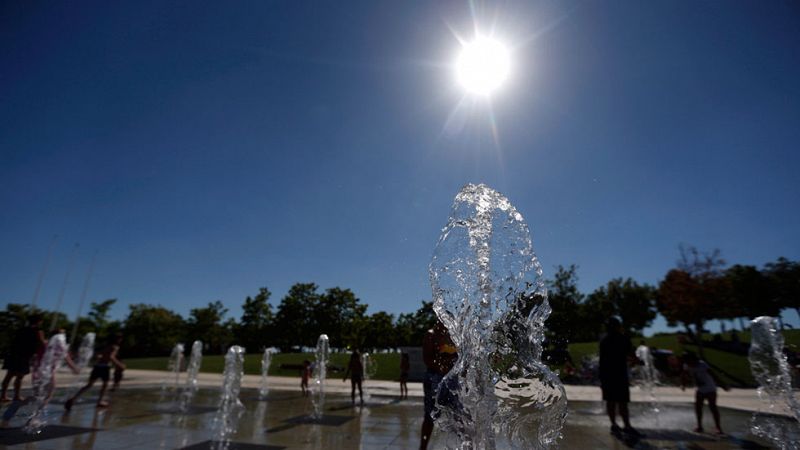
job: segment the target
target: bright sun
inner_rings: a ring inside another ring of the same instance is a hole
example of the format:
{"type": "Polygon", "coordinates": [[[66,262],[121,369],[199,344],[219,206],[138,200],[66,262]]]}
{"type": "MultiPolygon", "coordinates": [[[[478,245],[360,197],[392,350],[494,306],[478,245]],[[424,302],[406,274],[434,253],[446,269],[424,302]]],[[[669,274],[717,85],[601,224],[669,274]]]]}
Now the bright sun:
{"type": "Polygon", "coordinates": [[[508,49],[498,41],[479,35],[475,40],[464,44],[456,62],[456,72],[459,83],[469,92],[480,95],[487,96],[499,87],[508,77],[510,69],[510,57],[508,49]]]}

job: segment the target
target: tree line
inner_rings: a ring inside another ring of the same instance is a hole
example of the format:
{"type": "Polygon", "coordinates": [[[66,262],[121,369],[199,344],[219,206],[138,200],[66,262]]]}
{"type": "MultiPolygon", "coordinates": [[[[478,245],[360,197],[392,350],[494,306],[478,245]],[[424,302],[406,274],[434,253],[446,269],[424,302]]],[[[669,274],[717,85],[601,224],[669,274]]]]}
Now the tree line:
{"type": "MultiPolygon", "coordinates": [[[[191,309],[187,318],[163,306],[143,303],[131,304],[124,320],[109,320],[110,310],[117,300],[111,299],[91,304],[89,313],[74,324],[62,313],[31,309],[26,305],[10,303],[0,313],[0,355],[5,353],[15,333],[32,313],[44,314],[46,328],[63,328],[69,331],[76,325],[77,336],[96,331],[99,342],[120,331],[124,336],[123,350],[126,357],[167,355],[176,342],[203,341],[208,354],[222,354],[232,344],[243,345],[250,353],[274,346],[286,352],[314,346],[318,335],[324,331],[335,346],[367,349],[419,346],[427,329],[436,321],[431,301],[423,301],[415,312],[394,315],[381,311],[367,315],[368,306],[349,289],[335,287],[322,290],[314,283],[294,284],[274,308],[270,301],[272,293],[266,286],[244,299],[241,316],[236,320],[220,300],[209,302],[206,306],[191,309]]],[[[699,337],[708,320],[740,320],[740,327],[744,327],[743,319],[764,315],[779,316],[782,310],[792,308],[800,314],[800,263],[781,258],[760,268],[738,264],[727,268],[718,251],[702,252],[693,247],[681,247],[679,261],[656,286],[641,284],[630,278],[614,278],[587,295],[578,289],[577,266],[557,267],[553,278],[547,281],[548,297],[553,311],[546,323],[548,342],[557,347],[570,342],[597,341],[609,316],[616,315],[631,334],[639,334],[661,313],[671,326],[682,325],[690,338],[699,337]]]]}

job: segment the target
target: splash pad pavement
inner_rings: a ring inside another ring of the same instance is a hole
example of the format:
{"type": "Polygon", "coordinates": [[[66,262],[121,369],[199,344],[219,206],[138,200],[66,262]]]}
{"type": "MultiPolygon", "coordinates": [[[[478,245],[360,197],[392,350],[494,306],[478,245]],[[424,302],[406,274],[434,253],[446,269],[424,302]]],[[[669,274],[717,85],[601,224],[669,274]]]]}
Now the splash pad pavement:
{"type": "MultiPolygon", "coordinates": [[[[409,399],[399,401],[399,383],[386,381],[368,381],[372,397],[362,406],[351,406],[348,384],[333,378],[328,384],[326,406],[320,419],[312,419],[313,405],[310,397],[303,397],[299,389],[299,378],[270,377],[270,390],[265,401],[259,400],[260,376],[244,376],[240,398],[245,408],[236,431],[231,437],[230,449],[394,449],[418,447],[423,409],[421,384],[409,382],[409,399]]],[[[39,435],[28,435],[18,428],[25,422],[24,407],[0,432],[0,449],[145,449],[212,448],[214,436],[213,423],[220,396],[221,374],[200,374],[198,381],[199,389],[185,413],[173,408],[169,399],[161,400],[160,388],[165,372],[132,370],[127,372],[121,389],[111,394],[111,407],[95,409],[97,390],[88,392],[68,415],[64,414],[62,398],[67,389],[59,389],[45,412],[48,424],[39,435]]],[[[609,434],[608,423],[598,388],[591,386],[566,386],[568,405],[567,420],[557,447],[566,449],[581,448],[628,448],[703,449],[770,448],[768,443],[750,434],[749,423],[753,411],[760,407],[756,390],[736,390],[719,393],[723,425],[728,435],[722,437],[690,432],[694,426],[693,391],[659,387],[658,394],[663,405],[657,421],[647,414],[647,395],[633,387],[632,421],[646,435],[637,441],[622,441],[609,434]]],[[[441,448],[447,438],[437,429],[434,433],[430,448],[441,448]]],[[[70,386],[70,378],[58,378],[62,386],[70,386]]],[[[505,448],[504,442],[498,441],[497,448],[505,448]]],[[[12,405],[3,404],[3,413],[12,405]]]]}

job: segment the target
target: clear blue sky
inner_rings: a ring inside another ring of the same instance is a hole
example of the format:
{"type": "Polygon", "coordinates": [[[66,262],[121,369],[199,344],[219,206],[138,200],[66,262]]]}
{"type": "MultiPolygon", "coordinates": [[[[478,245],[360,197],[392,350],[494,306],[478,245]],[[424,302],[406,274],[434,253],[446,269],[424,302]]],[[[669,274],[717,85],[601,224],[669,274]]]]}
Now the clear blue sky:
{"type": "Polygon", "coordinates": [[[473,11],[480,24],[514,47],[512,79],[491,99],[498,140],[494,139],[487,105],[456,109],[463,96],[451,69],[459,45],[453,32],[470,38],[474,13],[467,2],[370,2],[357,2],[90,2],[70,3],[2,2],[0,15],[0,302],[30,302],[52,235],[59,235],[38,304],[53,307],[75,242],[81,245],[64,301],[66,312],[74,314],[92,252],[99,252],[88,301],[119,298],[114,317],[124,317],[129,303],[158,303],[182,313],[220,298],[238,318],[242,300],[263,285],[271,289],[275,306],[295,281],[350,288],[374,311],[409,312],[430,296],[427,264],[456,192],[467,182],[484,182],[506,194],[530,223],[537,252],[549,276],[556,264],[578,264],[581,288],[587,293],[616,276],[656,284],[676,261],[680,242],[722,251],[728,262],[760,265],[781,256],[800,260],[800,82],[800,6],[795,2],[638,2],[512,2],[473,11]]]}

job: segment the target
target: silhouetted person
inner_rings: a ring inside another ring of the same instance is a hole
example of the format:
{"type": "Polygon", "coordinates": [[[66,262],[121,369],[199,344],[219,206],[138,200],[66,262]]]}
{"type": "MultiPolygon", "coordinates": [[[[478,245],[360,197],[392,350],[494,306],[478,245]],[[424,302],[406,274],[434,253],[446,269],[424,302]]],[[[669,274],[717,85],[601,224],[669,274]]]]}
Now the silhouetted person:
{"type": "Polygon", "coordinates": [[[312,370],[311,367],[311,363],[308,359],[303,361],[303,366],[301,370],[301,389],[303,396],[308,396],[309,390],[308,385],[312,370]]]}
{"type": "Polygon", "coordinates": [[[603,400],[606,401],[607,413],[611,423],[611,433],[617,435],[622,431],[629,434],[638,435],[637,431],[630,425],[628,405],[630,401],[628,369],[628,362],[632,354],[632,346],[629,338],[623,334],[620,321],[613,316],[607,323],[607,333],[601,340],[599,346],[599,371],[603,400]],[[617,410],[623,420],[625,430],[621,430],[616,421],[617,410]]]}
{"type": "MultiPolygon", "coordinates": [[[[703,432],[702,420],[703,410],[703,402],[707,400],[714,419],[717,434],[722,435],[723,433],[721,426],[720,415],[716,402],[717,398],[717,383],[719,380],[705,361],[701,360],[694,353],[688,352],[684,356],[684,364],[681,379],[681,388],[685,391],[686,382],[690,376],[694,379],[696,387],[695,400],[695,410],[697,422],[697,426],[694,431],[697,432],[703,432]]],[[[729,390],[727,386],[720,382],[724,390],[729,390]]]]}
{"type": "Polygon", "coordinates": [[[446,328],[442,322],[438,321],[426,334],[423,341],[423,359],[427,368],[423,382],[424,394],[424,416],[421,433],[420,450],[426,450],[434,425],[433,412],[438,394],[440,400],[453,401],[451,394],[440,395],[438,391],[444,377],[453,367],[457,358],[457,350],[446,328]]]}
{"type": "Polygon", "coordinates": [[[355,349],[352,353],[345,373],[343,379],[345,382],[349,375],[351,382],[351,400],[352,404],[355,404],[355,393],[356,387],[358,387],[360,402],[363,406],[363,394],[362,385],[364,373],[364,370],[360,352],[355,349]]]}
{"type": "Polygon", "coordinates": [[[400,379],[401,399],[408,398],[408,391],[407,382],[409,377],[410,367],[410,362],[408,353],[401,353],[400,374],[400,379]]]}
{"type": "Polygon", "coordinates": [[[65,402],[65,410],[70,411],[77,398],[93,386],[98,379],[102,380],[102,385],[96,407],[107,407],[109,404],[103,399],[110,379],[112,365],[117,368],[124,369],[125,367],[123,363],[117,359],[117,355],[122,339],[122,335],[118,334],[96,355],[97,358],[92,370],[88,383],[83,387],[72,397],[65,402]]]}
{"type": "Polygon", "coordinates": [[[3,367],[7,372],[2,382],[2,390],[0,393],[0,401],[5,402],[11,401],[6,394],[10,382],[13,377],[14,380],[14,392],[13,401],[19,401],[23,400],[20,394],[22,380],[24,376],[30,373],[33,355],[42,354],[47,343],[44,333],[41,329],[41,325],[43,321],[42,315],[35,314],[28,317],[28,324],[17,332],[13,340],[10,348],[4,360],[3,367]]]}

